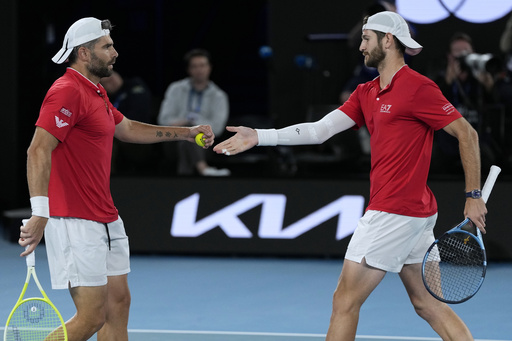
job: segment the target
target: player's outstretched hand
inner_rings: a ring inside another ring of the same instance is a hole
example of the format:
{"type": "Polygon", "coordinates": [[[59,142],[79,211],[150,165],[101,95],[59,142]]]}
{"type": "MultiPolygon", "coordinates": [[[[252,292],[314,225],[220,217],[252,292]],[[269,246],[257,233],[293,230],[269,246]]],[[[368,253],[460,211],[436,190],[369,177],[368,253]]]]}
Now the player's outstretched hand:
{"type": "Polygon", "coordinates": [[[224,141],[216,145],[212,150],[218,154],[233,155],[243,152],[253,147],[258,144],[258,137],[257,133],[254,129],[246,127],[241,126],[237,127],[229,126],[225,130],[236,133],[235,135],[224,141]]]}

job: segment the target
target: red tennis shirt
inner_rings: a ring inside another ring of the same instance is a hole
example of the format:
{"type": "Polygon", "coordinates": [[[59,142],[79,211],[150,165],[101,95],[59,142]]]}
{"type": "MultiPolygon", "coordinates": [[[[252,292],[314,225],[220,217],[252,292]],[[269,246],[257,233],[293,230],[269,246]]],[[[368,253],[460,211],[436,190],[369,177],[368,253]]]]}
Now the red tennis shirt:
{"type": "Polygon", "coordinates": [[[430,165],[434,132],[461,117],[460,113],[451,105],[434,82],[405,66],[394,75],[390,84],[381,90],[378,77],[372,81],[359,85],[347,101],[339,109],[355,121],[358,128],[366,125],[371,137],[370,200],[367,209],[417,217],[427,217],[437,213],[437,204],[433,194],[426,184],[430,165]]]}
{"type": "Polygon", "coordinates": [[[52,153],[52,164],[49,187],[50,216],[73,217],[106,223],[118,220],[118,213],[113,201],[110,191],[110,177],[112,149],[115,125],[121,122],[124,116],[111,104],[103,87],[95,84],[74,69],[68,68],[63,76],[56,80],[45,96],[36,125],[44,129],[61,141],[52,153]]]}

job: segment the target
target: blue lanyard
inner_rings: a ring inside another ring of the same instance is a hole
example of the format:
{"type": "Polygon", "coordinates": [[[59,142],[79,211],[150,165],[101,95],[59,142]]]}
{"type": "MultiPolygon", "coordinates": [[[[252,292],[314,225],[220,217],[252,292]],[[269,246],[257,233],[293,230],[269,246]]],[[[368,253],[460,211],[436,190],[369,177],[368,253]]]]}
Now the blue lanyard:
{"type": "Polygon", "coordinates": [[[189,112],[192,112],[199,113],[201,108],[202,102],[203,93],[202,91],[198,92],[193,88],[191,88],[188,98],[188,108],[189,112]],[[195,107],[194,104],[194,99],[196,99],[195,103],[195,107]]]}

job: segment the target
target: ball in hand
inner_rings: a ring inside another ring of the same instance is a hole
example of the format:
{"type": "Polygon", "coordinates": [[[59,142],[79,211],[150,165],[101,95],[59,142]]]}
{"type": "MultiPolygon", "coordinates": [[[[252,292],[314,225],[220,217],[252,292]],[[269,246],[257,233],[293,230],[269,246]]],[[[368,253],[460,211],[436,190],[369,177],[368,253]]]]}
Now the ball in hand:
{"type": "Polygon", "coordinates": [[[203,137],[205,135],[202,133],[198,133],[195,137],[195,141],[198,146],[203,147],[205,146],[205,141],[203,137]]]}

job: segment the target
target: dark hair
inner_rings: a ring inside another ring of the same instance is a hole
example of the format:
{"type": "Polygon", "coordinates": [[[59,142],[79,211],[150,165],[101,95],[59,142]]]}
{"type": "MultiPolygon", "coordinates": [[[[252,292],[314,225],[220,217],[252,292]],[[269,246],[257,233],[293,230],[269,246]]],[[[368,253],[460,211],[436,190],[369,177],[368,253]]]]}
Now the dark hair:
{"type": "Polygon", "coordinates": [[[449,51],[451,48],[451,46],[453,42],[458,41],[460,40],[465,41],[471,45],[473,48],[473,44],[472,39],[468,34],[461,32],[455,32],[451,37],[449,41],[449,51]]]}
{"type": "Polygon", "coordinates": [[[199,49],[194,49],[186,53],[184,57],[184,60],[187,66],[188,67],[192,58],[197,57],[205,57],[208,61],[209,64],[211,64],[211,56],[209,52],[207,50],[201,49],[197,48],[199,49]]]}
{"type": "MultiPolygon", "coordinates": [[[[92,50],[100,38],[98,38],[82,44],[78,46],[74,47],[68,58],[69,65],[70,64],[72,64],[76,62],[78,57],[78,50],[82,47],[84,47],[90,50],[92,50]]],[[[101,21],[101,28],[105,30],[107,28],[110,32],[114,27],[108,19],[101,21]]]]}
{"type": "MultiPolygon", "coordinates": [[[[401,43],[397,37],[393,35],[393,40],[394,38],[395,45],[398,51],[403,55],[405,54],[406,46],[401,43]]],[[[370,30],[376,33],[378,41],[380,42],[384,37],[387,34],[385,33],[380,31],[372,30],[370,30]]],[[[363,26],[367,23],[369,16],[365,16],[363,20],[363,26]]]]}

